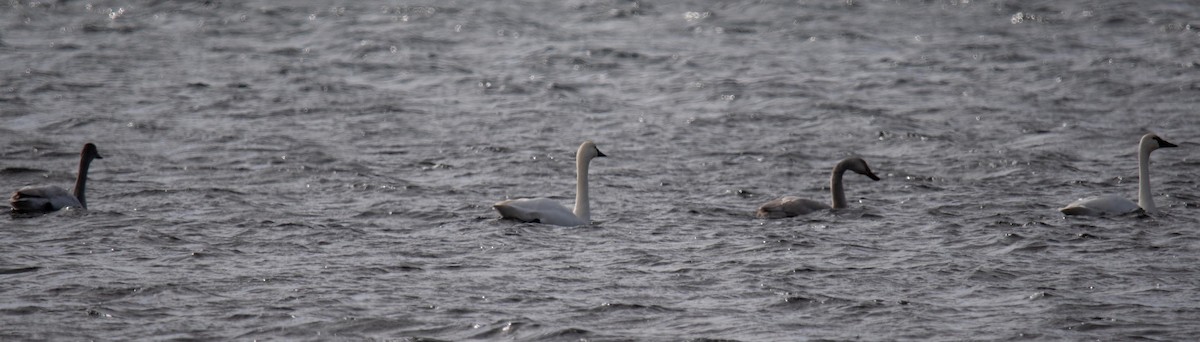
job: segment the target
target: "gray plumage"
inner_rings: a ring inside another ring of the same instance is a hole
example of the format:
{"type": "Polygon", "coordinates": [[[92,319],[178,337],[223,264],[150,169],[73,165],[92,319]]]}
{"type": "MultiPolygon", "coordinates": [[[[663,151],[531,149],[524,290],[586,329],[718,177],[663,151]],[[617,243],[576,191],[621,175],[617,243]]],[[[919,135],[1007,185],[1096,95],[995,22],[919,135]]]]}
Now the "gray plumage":
{"type": "Polygon", "coordinates": [[[760,206],[756,212],[756,217],[771,219],[805,215],[815,211],[830,209],[840,209],[848,207],[844,192],[842,179],[845,171],[849,170],[866,176],[877,182],[880,178],[874,174],[863,159],[856,157],[842,159],[833,169],[830,182],[831,188],[832,205],[808,199],[804,199],[792,196],[786,196],[766,203],[760,206]]]}
{"type": "Polygon", "coordinates": [[[94,144],[88,142],[82,149],[76,182],[72,193],[58,186],[27,186],[19,189],[10,197],[10,205],[14,213],[42,213],[56,211],[68,207],[87,209],[85,195],[88,169],[93,159],[103,159],[94,144]]]}

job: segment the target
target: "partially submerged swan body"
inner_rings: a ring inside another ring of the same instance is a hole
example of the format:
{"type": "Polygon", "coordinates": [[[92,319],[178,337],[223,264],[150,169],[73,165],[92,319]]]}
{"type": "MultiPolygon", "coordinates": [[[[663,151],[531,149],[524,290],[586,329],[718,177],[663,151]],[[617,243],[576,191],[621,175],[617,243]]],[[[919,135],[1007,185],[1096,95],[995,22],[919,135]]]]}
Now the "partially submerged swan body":
{"type": "Polygon", "coordinates": [[[94,144],[86,143],[81,151],[79,167],[75,184],[72,193],[58,186],[27,186],[19,189],[10,197],[10,205],[13,213],[44,213],[56,211],[68,207],[82,209],[86,209],[85,191],[88,171],[91,162],[95,159],[103,159],[94,144]]]}
{"type": "Polygon", "coordinates": [[[590,162],[593,158],[606,156],[590,141],[586,141],[581,144],[576,154],[577,188],[575,206],[574,210],[569,209],[556,201],[546,198],[521,199],[507,200],[496,203],[493,207],[499,212],[502,218],[513,219],[524,222],[535,222],[563,226],[575,226],[591,224],[588,191],[588,171],[590,162]]]}
{"type": "Polygon", "coordinates": [[[866,162],[862,159],[857,157],[842,159],[833,169],[830,182],[831,186],[832,205],[808,199],[791,196],[786,196],[766,203],[760,206],[756,213],[757,217],[766,219],[791,217],[805,215],[815,211],[833,209],[842,209],[848,206],[845,196],[842,179],[845,171],[849,170],[868,177],[877,182],[880,178],[873,173],[866,162]]]}
{"type": "Polygon", "coordinates": [[[1157,134],[1150,133],[1142,136],[1138,146],[1139,170],[1139,179],[1138,202],[1135,203],[1121,196],[1112,195],[1098,196],[1080,199],[1058,210],[1066,215],[1105,216],[1122,215],[1138,211],[1142,211],[1148,214],[1153,214],[1157,212],[1153,199],[1149,177],[1150,153],[1159,148],[1172,148],[1178,146],[1160,138],[1157,134]]]}
{"type": "Polygon", "coordinates": [[[548,198],[524,198],[520,199],[508,200],[496,203],[494,207],[500,214],[502,218],[511,219],[523,222],[530,222],[564,226],[576,226],[590,224],[590,218],[583,218],[556,201],[548,198]]]}

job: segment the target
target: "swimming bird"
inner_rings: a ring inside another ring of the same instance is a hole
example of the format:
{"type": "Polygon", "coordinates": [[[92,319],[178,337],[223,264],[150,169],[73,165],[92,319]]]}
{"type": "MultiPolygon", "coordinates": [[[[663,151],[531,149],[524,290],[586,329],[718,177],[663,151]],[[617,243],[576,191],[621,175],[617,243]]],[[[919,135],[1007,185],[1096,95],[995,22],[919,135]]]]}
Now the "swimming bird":
{"type": "Polygon", "coordinates": [[[590,224],[590,210],[588,192],[588,172],[590,161],[597,157],[607,157],[590,141],[584,141],[578,149],[576,157],[577,185],[575,207],[573,211],[555,201],[547,198],[519,199],[500,201],[493,206],[500,214],[502,218],[513,219],[525,222],[537,222],[545,224],[564,226],[576,226],[590,224]]]}
{"type": "Polygon", "coordinates": [[[1164,140],[1155,134],[1149,133],[1142,136],[1138,146],[1139,183],[1138,200],[1136,204],[1122,196],[1112,195],[1097,196],[1080,199],[1058,210],[1066,215],[1077,215],[1096,216],[1117,215],[1129,213],[1141,210],[1149,215],[1158,212],[1153,200],[1149,178],[1150,154],[1155,150],[1161,148],[1173,148],[1178,146],[1164,140]]]}
{"type": "Polygon", "coordinates": [[[843,173],[848,170],[864,175],[875,181],[881,179],[873,173],[866,162],[862,159],[857,157],[851,157],[841,160],[833,169],[830,182],[831,184],[832,206],[817,201],[791,196],[787,196],[765,203],[758,208],[756,216],[760,218],[781,218],[805,215],[818,210],[835,209],[840,209],[848,207],[843,188],[843,173]]]}
{"type": "Polygon", "coordinates": [[[86,143],[81,151],[78,172],[73,191],[70,193],[58,186],[26,186],[17,190],[10,199],[11,210],[15,213],[45,213],[59,210],[65,207],[70,207],[82,209],[86,209],[85,190],[88,170],[93,159],[103,159],[94,144],[86,143]]]}

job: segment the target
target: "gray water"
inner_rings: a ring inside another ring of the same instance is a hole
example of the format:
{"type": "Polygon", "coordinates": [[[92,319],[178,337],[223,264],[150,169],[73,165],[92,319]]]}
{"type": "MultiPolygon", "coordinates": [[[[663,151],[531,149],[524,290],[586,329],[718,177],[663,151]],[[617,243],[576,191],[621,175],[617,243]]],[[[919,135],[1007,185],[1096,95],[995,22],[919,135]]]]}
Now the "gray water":
{"type": "Polygon", "coordinates": [[[1200,4],[1189,1],[681,1],[566,1],[57,1],[8,1],[0,12],[0,190],[35,184],[72,185],[81,144],[94,141],[104,157],[91,165],[87,210],[0,220],[0,339],[9,340],[876,340],[1189,340],[1200,334],[1200,177],[1200,4]],[[592,161],[592,226],[567,228],[500,220],[490,205],[506,198],[548,196],[570,206],[574,195],[574,149],[589,138],[609,157],[592,161]],[[1136,140],[1148,131],[1181,146],[1154,152],[1152,181],[1161,213],[1148,217],[1064,218],[1056,209],[1080,197],[1112,193],[1137,198],[1136,140]],[[884,180],[846,176],[850,209],[782,220],[754,219],[756,205],[786,194],[828,201],[828,173],[838,159],[861,155],[884,180]]]}

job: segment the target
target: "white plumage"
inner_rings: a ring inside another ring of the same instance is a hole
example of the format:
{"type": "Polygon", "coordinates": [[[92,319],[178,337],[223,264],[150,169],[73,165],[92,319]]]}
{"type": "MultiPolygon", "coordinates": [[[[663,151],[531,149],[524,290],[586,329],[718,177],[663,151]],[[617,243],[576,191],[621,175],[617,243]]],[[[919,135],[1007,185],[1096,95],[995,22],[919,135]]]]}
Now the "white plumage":
{"type": "Polygon", "coordinates": [[[563,226],[575,226],[588,224],[588,221],[578,216],[569,209],[556,201],[546,198],[535,198],[531,199],[518,199],[503,201],[495,204],[494,208],[505,218],[513,219],[524,222],[537,222],[547,224],[563,226]]]}
{"type": "Polygon", "coordinates": [[[590,162],[593,158],[606,156],[590,141],[585,141],[579,148],[576,155],[577,185],[575,208],[571,210],[556,201],[546,198],[522,199],[507,200],[496,203],[493,207],[499,212],[502,218],[513,219],[524,222],[535,222],[563,226],[576,226],[590,224],[590,210],[588,192],[588,171],[590,162]]]}
{"type": "Polygon", "coordinates": [[[1143,136],[1139,142],[1138,148],[1139,168],[1139,181],[1138,200],[1136,204],[1126,198],[1114,195],[1095,196],[1078,200],[1058,210],[1067,215],[1080,215],[1097,216],[1118,215],[1125,214],[1140,210],[1150,214],[1156,213],[1157,209],[1153,200],[1149,178],[1150,153],[1157,149],[1162,148],[1178,147],[1176,145],[1166,141],[1151,132],[1143,136]]]}

